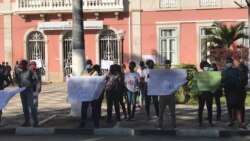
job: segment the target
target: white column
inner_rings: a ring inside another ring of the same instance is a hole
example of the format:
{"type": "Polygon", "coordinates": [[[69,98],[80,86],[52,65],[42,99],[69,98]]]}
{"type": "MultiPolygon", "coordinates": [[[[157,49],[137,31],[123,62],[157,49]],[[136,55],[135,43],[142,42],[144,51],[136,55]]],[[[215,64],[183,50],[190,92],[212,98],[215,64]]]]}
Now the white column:
{"type": "Polygon", "coordinates": [[[12,26],[11,28],[12,23],[11,16],[12,16],[11,9],[11,1],[9,0],[5,0],[3,1],[4,7],[3,5],[4,10],[3,8],[4,13],[3,17],[4,25],[4,55],[5,62],[9,62],[10,65],[14,64],[13,63],[12,57],[13,53],[12,44],[12,26]]]}
{"type": "Polygon", "coordinates": [[[141,47],[142,49],[141,44],[141,14],[140,16],[141,12],[140,10],[138,11],[132,11],[132,33],[133,37],[131,38],[132,40],[132,44],[131,61],[133,61],[137,62],[141,61],[141,47]]]}

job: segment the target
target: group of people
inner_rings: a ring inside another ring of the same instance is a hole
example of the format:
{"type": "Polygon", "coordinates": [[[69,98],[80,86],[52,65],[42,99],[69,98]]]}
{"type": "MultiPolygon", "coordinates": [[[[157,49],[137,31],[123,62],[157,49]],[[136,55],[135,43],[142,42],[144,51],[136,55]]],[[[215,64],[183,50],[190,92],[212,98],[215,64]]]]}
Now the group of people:
{"type": "MultiPolygon", "coordinates": [[[[171,95],[157,96],[153,96],[147,95],[147,84],[150,77],[149,74],[149,70],[154,68],[154,63],[152,60],[148,60],[145,65],[143,61],[141,61],[137,70],[135,70],[137,64],[133,61],[129,63],[129,71],[125,72],[126,67],[124,64],[120,65],[114,64],[110,66],[109,72],[106,76],[106,84],[101,96],[98,100],[91,102],[93,110],[92,113],[95,113],[94,124],[97,129],[99,126],[99,120],[101,116],[101,104],[105,93],[107,102],[107,121],[109,124],[112,120],[112,110],[114,105],[116,121],[121,121],[120,105],[125,119],[129,121],[135,121],[135,111],[137,103],[137,98],[139,95],[139,105],[143,107],[145,102],[146,120],[150,120],[150,108],[151,100],[152,98],[155,110],[155,115],[158,119],[158,127],[162,129],[163,127],[163,120],[164,110],[168,107],[170,112],[172,127],[176,129],[176,120],[175,107],[176,103],[174,91],[171,95]],[[125,106],[124,101],[126,101],[127,106],[125,106]],[[99,106],[93,106],[94,104],[99,106]]],[[[212,114],[213,99],[215,99],[215,103],[217,107],[216,121],[221,121],[221,104],[220,99],[224,94],[226,99],[229,118],[229,122],[228,126],[233,126],[235,120],[237,120],[239,128],[247,129],[246,128],[243,123],[245,122],[245,108],[246,90],[246,86],[248,83],[248,67],[242,62],[237,66],[234,65],[234,60],[229,57],[226,60],[226,65],[221,74],[222,75],[221,86],[215,91],[203,91],[198,93],[198,120],[199,126],[203,126],[203,121],[202,116],[205,103],[207,108],[209,126],[213,127],[212,114]]],[[[209,63],[203,60],[200,64],[200,68],[204,71],[218,71],[217,65],[214,63],[209,63]]],[[[90,68],[89,75],[96,74],[103,75],[99,65],[94,65],[91,70],[92,61],[91,63],[87,64],[90,68]],[[96,70],[94,66],[98,66],[96,70]]],[[[87,110],[87,107],[82,106],[82,119],[79,127],[85,127],[87,110]]],[[[165,69],[171,69],[171,60],[164,60],[165,69]]]]}
{"type": "MultiPolygon", "coordinates": [[[[154,69],[154,63],[152,60],[148,60],[145,65],[143,61],[140,62],[138,70],[135,70],[136,66],[135,62],[131,61],[128,67],[129,71],[125,73],[126,67],[124,64],[120,65],[115,64],[111,65],[108,74],[106,74],[106,82],[105,87],[99,99],[92,101],[85,102],[87,101],[82,102],[81,113],[81,120],[79,128],[84,128],[86,124],[87,114],[88,105],[91,104],[92,108],[92,120],[93,118],[95,128],[99,128],[99,120],[101,117],[101,105],[105,93],[107,104],[107,121],[108,123],[112,122],[112,110],[114,104],[115,113],[115,117],[116,121],[121,121],[120,108],[121,105],[124,117],[127,121],[135,121],[135,113],[137,101],[137,96],[140,96],[139,105],[143,106],[145,102],[145,107],[147,115],[147,120],[150,120],[150,109],[151,99],[153,99],[155,110],[155,116],[159,118],[159,127],[163,127],[163,115],[165,108],[165,106],[169,106],[171,113],[172,121],[174,129],[176,127],[175,116],[175,98],[174,94],[167,96],[151,96],[147,95],[147,85],[149,78],[149,69],[154,69]],[[125,100],[127,105],[125,107],[125,100]]],[[[99,65],[93,65],[91,60],[86,60],[86,68],[87,72],[83,75],[94,76],[99,76],[103,75],[99,65]]],[[[171,66],[171,61],[166,59],[165,64],[165,68],[170,70],[171,66]]]]}
{"type": "MultiPolygon", "coordinates": [[[[81,74],[87,76],[106,76],[106,81],[105,86],[99,98],[93,101],[86,101],[82,102],[81,111],[81,119],[79,128],[84,128],[86,125],[88,108],[91,103],[92,110],[92,120],[93,118],[95,128],[99,128],[99,121],[102,117],[101,109],[102,101],[106,95],[107,107],[107,121],[108,123],[112,122],[112,110],[114,104],[115,114],[115,121],[121,121],[120,107],[121,105],[124,117],[127,121],[135,121],[135,113],[137,102],[137,98],[139,95],[139,106],[145,106],[146,114],[146,120],[151,120],[150,111],[151,98],[153,101],[155,112],[155,116],[158,117],[158,127],[163,129],[163,117],[166,106],[170,109],[172,127],[176,129],[175,100],[175,92],[169,95],[159,96],[153,96],[147,95],[148,82],[150,77],[149,73],[150,69],[154,69],[154,62],[151,60],[146,61],[146,66],[143,61],[141,61],[137,70],[135,70],[136,66],[135,62],[131,61],[128,66],[129,71],[125,73],[126,67],[124,64],[120,65],[115,64],[111,65],[108,74],[103,74],[100,66],[96,64],[94,66],[91,60],[86,60],[86,73],[81,74]],[[126,101],[126,107],[124,101],[126,101]]],[[[229,57],[226,60],[227,64],[222,72],[222,85],[215,92],[207,91],[203,91],[198,94],[198,116],[199,126],[202,126],[202,115],[205,103],[208,111],[208,121],[210,126],[213,127],[212,116],[212,112],[213,98],[215,98],[217,109],[216,119],[218,122],[221,118],[221,113],[220,98],[224,92],[226,99],[229,118],[229,122],[228,126],[233,126],[235,120],[237,120],[239,128],[246,128],[243,124],[245,121],[245,112],[246,86],[248,82],[248,68],[244,63],[240,63],[237,67],[233,65],[234,60],[229,57]]],[[[38,100],[38,95],[41,90],[41,75],[39,70],[37,69],[35,61],[28,62],[27,60],[21,60],[19,64],[18,61],[14,69],[19,73],[15,73],[16,81],[19,87],[25,87],[26,89],[20,93],[24,116],[24,122],[21,126],[29,126],[31,125],[29,117],[30,111],[33,119],[33,127],[38,127],[39,124],[37,116],[38,100]]],[[[215,63],[210,64],[206,61],[202,61],[200,64],[200,68],[204,71],[219,71],[215,63]]],[[[9,85],[9,82],[6,83],[5,77],[1,77],[4,73],[3,64],[0,67],[0,89],[2,90],[9,85]]],[[[165,69],[171,69],[171,60],[164,60],[165,69]]],[[[0,109],[0,124],[2,112],[0,109]]]]}
{"type": "MultiPolygon", "coordinates": [[[[220,122],[221,116],[221,108],[220,97],[222,97],[224,92],[226,100],[228,114],[229,118],[229,122],[228,126],[233,126],[235,121],[239,122],[238,123],[238,127],[241,128],[246,129],[246,127],[243,123],[245,122],[245,107],[246,91],[246,87],[248,83],[248,72],[249,74],[248,68],[245,64],[244,62],[241,62],[236,66],[233,59],[234,58],[228,57],[226,59],[226,65],[224,69],[221,74],[222,79],[221,82],[222,85],[215,92],[207,91],[203,91],[199,93],[198,98],[199,107],[198,110],[198,114],[199,126],[202,126],[202,115],[204,107],[205,103],[206,104],[208,116],[208,120],[209,124],[212,128],[213,124],[212,119],[212,111],[213,99],[215,99],[215,102],[217,107],[217,111],[216,120],[220,122]]],[[[202,61],[200,64],[200,68],[204,71],[218,71],[218,69],[215,63],[210,64],[206,61],[202,61]]]]}
{"type": "MultiPolygon", "coordinates": [[[[38,127],[39,125],[38,118],[37,118],[38,98],[38,94],[40,93],[42,84],[41,79],[40,71],[37,69],[35,61],[28,62],[27,60],[21,60],[20,63],[17,60],[14,70],[15,76],[15,80],[19,87],[25,87],[24,91],[21,92],[20,95],[24,116],[24,122],[21,126],[29,126],[31,125],[29,117],[30,111],[31,110],[32,117],[34,122],[33,123],[33,127],[38,127]]],[[[4,76],[3,78],[1,73],[0,82],[0,85],[1,91],[9,85],[8,79],[7,81],[4,76]]],[[[0,110],[0,123],[1,125],[2,110],[0,110]]],[[[0,73],[3,69],[0,68],[0,73]]],[[[6,66],[9,64],[5,63],[7,64],[6,66]]]]}

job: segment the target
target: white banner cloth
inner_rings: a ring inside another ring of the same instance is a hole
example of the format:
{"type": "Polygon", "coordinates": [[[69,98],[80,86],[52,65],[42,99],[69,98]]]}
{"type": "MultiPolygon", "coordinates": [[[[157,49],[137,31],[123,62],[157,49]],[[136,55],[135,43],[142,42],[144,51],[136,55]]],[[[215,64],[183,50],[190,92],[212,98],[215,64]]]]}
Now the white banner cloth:
{"type": "Polygon", "coordinates": [[[148,91],[147,95],[157,96],[164,95],[172,95],[177,90],[184,84],[188,81],[186,80],[187,76],[187,71],[184,69],[172,69],[168,70],[164,69],[151,69],[150,68],[149,73],[148,91]]]}
{"type": "Polygon", "coordinates": [[[105,86],[105,76],[72,76],[69,78],[68,85],[68,92],[67,101],[71,103],[75,103],[85,101],[92,101],[99,98],[105,86]]]}
{"type": "Polygon", "coordinates": [[[18,88],[7,89],[3,90],[0,90],[0,109],[2,109],[8,104],[9,100],[13,97],[18,93],[23,92],[21,91],[25,90],[26,87],[21,87],[23,88],[16,87],[18,88]]]}

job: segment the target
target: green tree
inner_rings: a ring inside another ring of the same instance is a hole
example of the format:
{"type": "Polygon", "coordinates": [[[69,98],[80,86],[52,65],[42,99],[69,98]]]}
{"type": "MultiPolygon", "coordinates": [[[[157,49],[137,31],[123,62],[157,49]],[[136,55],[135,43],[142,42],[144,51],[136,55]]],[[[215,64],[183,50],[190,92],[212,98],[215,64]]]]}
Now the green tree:
{"type": "Polygon", "coordinates": [[[218,48],[229,48],[238,47],[238,45],[236,45],[236,41],[243,38],[248,38],[248,35],[244,34],[243,32],[244,26],[245,28],[245,24],[244,22],[240,22],[234,25],[227,26],[226,24],[219,21],[214,21],[212,25],[213,28],[208,28],[205,30],[208,34],[209,36],[204,40],[207,42],[211,42],[213,43],[213,47],[218,48]]]}
{"type": "Polygon", "coordinates": [[[228,26],[224,23],[218,21],[214,21],[212,25],[212,28],[206,28],[205,31],[207,33],[208,37],[204,39],[206,41],[204,42],[209,42],[211,43],[209,47],[206,49],[209,49],[211,55],[207,56],[210,60],[211,62],[215,62],[220,70],[223,70],[225,66],[225,61],[228,56],[233,58],[235,59],[237,63],[241,61],[243,61],[247,62],[248,60],[248,48],[244,47],[237,42],[240,39],[244,38],[248,38],[248,35],[244,34],[243,31],[245,24],[244,22],[240,22],[233,25],[228,26]]]}

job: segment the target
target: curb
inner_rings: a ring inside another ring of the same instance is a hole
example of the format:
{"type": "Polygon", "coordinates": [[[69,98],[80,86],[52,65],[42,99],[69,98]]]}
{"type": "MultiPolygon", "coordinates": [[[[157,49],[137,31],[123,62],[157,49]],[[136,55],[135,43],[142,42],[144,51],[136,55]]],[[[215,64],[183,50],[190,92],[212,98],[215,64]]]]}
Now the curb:
{"type": "Polygon", "coordinates": [[[132,136],[157,135],[166,136],[187,137],[205,137],[210,138],[229,137],[238,136],[243,137],[250,136],[250,130],[229,130],[207,129],[184,129],[170,130],[148,129],[138,129],[140,130],[129,128],[109,128],[89,129],[67,128],[41,128],[23,127],[19,127],[17,128],[12,128],[0,129],[0,136],[3,135],[84,135],[115,136],[132,136]]]}

